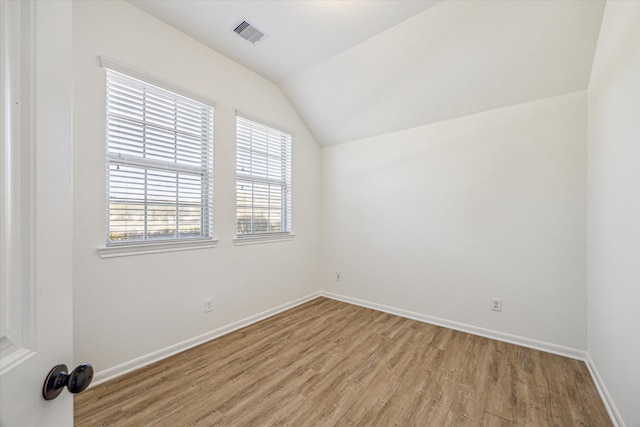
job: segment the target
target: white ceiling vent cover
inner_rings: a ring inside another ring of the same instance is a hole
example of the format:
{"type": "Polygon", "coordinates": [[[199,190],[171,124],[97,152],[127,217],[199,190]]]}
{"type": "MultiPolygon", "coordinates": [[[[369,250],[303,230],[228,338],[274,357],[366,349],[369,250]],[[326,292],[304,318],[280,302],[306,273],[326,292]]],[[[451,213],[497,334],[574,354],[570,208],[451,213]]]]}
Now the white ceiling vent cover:
{"type": "Polygon", "coordinates": [[[240,24],[235,27],[234,32],[236,33],[253,44],[255,44],[262,40],[265,34],[247,22],[243,20],[240,24]]]}

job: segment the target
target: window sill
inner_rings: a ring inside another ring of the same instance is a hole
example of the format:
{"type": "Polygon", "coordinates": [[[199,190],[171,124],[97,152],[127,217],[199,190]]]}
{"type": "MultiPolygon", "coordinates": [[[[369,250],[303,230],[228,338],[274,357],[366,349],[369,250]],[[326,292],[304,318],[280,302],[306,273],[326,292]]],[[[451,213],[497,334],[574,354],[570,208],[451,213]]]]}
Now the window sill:
{"type": "Polygon", "coordinates": [[[101,258],[108,258],[130,256],[148,254],[169,252],[191,250],[198,249],[213,248],[217,247],[218,239],[210,239],[206,240],[200,240],[150,243],[130,244],[103,247],[96,249],[101,258]]]}
{"type": "Polygon", "coordinates": [[[235,246],[239,246],[248,245],[268,243],[275,242],[289,241],[293,240],[295,235],[290,233],[284,234],[278,234],[270,235],[268,234],[241,236],[236,237],[233,241],[235,246]]]}

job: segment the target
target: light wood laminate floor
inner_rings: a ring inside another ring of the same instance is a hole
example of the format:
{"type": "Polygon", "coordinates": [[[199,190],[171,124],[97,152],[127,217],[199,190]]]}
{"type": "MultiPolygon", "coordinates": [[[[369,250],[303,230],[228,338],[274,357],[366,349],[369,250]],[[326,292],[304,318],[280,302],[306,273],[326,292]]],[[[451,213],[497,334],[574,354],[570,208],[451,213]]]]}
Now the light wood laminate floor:
{"type": "Polygon", "coordinates": [[[583,362],[472,335],[324,298],[319,298],[307,303],[134,372],[97,386],[75,397],[75,426],[347,426],[611,426],[609,418],[583,362]]]}

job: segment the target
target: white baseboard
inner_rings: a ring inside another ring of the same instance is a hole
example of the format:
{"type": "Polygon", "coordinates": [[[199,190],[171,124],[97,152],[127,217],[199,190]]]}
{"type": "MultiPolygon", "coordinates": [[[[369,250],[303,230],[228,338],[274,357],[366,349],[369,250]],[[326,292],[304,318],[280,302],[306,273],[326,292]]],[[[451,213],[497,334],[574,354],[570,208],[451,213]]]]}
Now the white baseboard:
{"type": "Polygon", "coordinates": [[[596,366],[589,353],[587,353],[587,357],[586,364],[589,371],[599,393],[614,426],[615,427],[625,427],[625,424],[612,399],[603,381],[599,374],[596,366]]]}
{"type": "Polygon", "coordinates": [[[175,344],[107,369],[95,373],[91,387],[95,386],[169,357],[186,350],[204,343],[237,330],[309,301],[320,296],[320,292],[316,292],[308,295],[230,324],[200,335],[175,344]]]}
{"type": "Polygon", "coordinates": [[[586,351],[545,342],[492,330],[458,322],[427,315],[354,298],[332,293],[321,291],[320,295],[325,297],[368,308],[435,325],[444,327],[480,336],[526,347],[578,360],[587,361],[587,355],[586,351]]]}
{"type": "Polygon", "coordinates": [[[440,318],[341,295],[323,291],[318,291],[308,295],[206,333],[137,358],[108,369],[96,373],[91,387],[95,386],[164,359],[191,348],[232,332],[319,297],[324,297],[392,314],[411,319],[476,335],[551,353],[585,362],[608,413],[615,427],[626,427],[611,398],[588,352],[581,350],[518,336],[440,318]]]}
{"type": "Polygon", "coordinates": [[[614,427],[626,427],[603,382],[590,355],[587,351],[572,348],[504,333],[457,322],[426,315],[354,298],[328,292],[321,291],[320,296],[384,312],[419,321],[501,341],[551,353],[585,362],[587,367],[614,427]]]}

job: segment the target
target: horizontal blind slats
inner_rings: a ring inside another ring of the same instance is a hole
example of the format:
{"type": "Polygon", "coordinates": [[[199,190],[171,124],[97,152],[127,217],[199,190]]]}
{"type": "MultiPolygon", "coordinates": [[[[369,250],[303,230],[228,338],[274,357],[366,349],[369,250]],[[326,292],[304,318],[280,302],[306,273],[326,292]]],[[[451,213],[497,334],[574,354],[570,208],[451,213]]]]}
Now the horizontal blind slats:
{"type": "Polygon", "coordinates": [[[143,126],[155,129],[159,132],[164,132],[181,135],[199,140],[206,139],[212,130],[212,117],[207,113],[202,115],[202,120],[198,123],[193,123],[183,120],[179,120],[179,117],[163,117],[145,108],[144,113],[130,104],[124,106],[115,102],[109,102],[107,106],[109,109],[110,115],[117,118],[119,122],[125,123],[129,123],[133,126],[143,126]]]}
{"type": "Polygon", "coordinates": [[[291,209],[290,154],[291,136],[287,134],[243,118],[238,116],[237,121],[236,182],[237,224],[238,235],[291,232],[291,209]]]}
{"type": "Polygon", "coordinates": [[[205,106],[196,107],[171,98],[160,99],[154,96],[148,91],[133,92],[117,90],[113,86],[109,86],[110,96],[108,104],[111,109],[118,112],[119,116],[128,117],[134,119],[143,120],[143,113],[145,118],[151,125],[155,121],[172,125],[175,121],[178,125],[178,130],[191,130],[197,133],[201,125],[203,117],[211,107],[205,106]]]}
{"type": "Polygon", "coordinates": [[[108,217],[108,243],[211,236],[212,192],[212,162],[213,108],[182,96],[108,70],[107,75],[108,100],[107,105],[108,217]]]}

